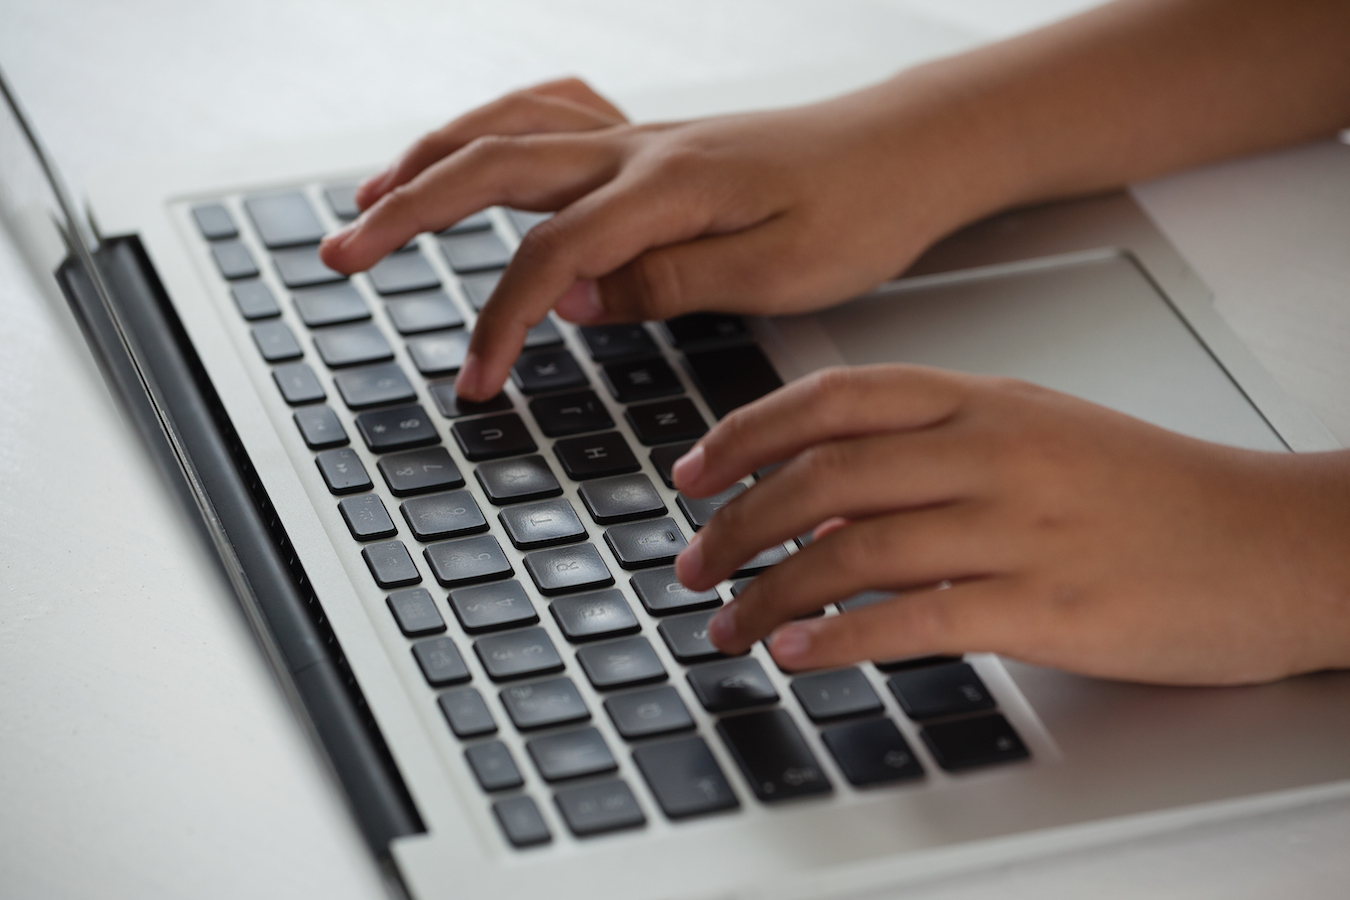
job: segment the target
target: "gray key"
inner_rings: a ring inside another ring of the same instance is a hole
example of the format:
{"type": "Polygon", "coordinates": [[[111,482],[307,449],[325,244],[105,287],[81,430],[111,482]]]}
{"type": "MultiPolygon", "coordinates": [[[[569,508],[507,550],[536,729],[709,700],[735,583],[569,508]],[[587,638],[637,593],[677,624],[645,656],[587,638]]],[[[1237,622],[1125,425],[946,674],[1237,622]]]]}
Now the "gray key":
{"type": "Polygon", "coordinates": [[[579,490],[579,495],[595,522],[605,525],[662,515],[666,512],[666,506],[647,476],[639,473],[605,478],[583,483],[579,490]]]}
{"type": "Polygon", "coordinates": [[[316,243],[324,236],[324,229],[303,194],[297,191],[247,197],[244,201],[244,205],[264,244],[269,248],[287,247],[304,244],[316,243]]]}
{"type": "Polygon", "coordinates": [[[459,370],[463,364],[468,348],[470,334],[462,330],[440,332],[411,338],[407,342],[407,347],[414,364],[423,375],[431,376],[451,373],[459,370]]]}
{"type": "Polygon", "coordinates": [[[465,682],[471,680],[471,675],[458,649],[449,637],[440,637],[415,643],[411,649],[417,663],[428,683],[433,686],[443,686],[465,682]]]}
{"type": "Polygon", "coordinates": [[[511,844],[518,848],[523,848],[547,843],[551,841],[551,834],[533,799],[525,794],[501,800],[493,804],[493,812],[511,844]]]}
{"type": "Polygon", "coordinates": [[[378,460],[377,467],[391,490],[397,496],[405,496],[435,490],[444,490],[462,487],[465,482],[457,466],[443,447],[432,447],[407,452],[387,455],[378,460]]]}
{"type": "Polygon", "coordinates": [[[307,326],[314,328],[368,319],[370,314],[365,302],[352,284],[347,281],[336,284],[294,291],[293,296],[297,312],[307,326]]]}
{"type": "Polygon", "coordinates": [[[271,373],[286,402],[292,406],[324,400],[327,395],[310,367],[306,363],[298,362],[275,367],[271,373]]]}
{"type": "Polygon", "coordinates": [[[362,550],[362,554],[377,584],[385,588],[398,587],[415,584],[421,581],[421,576],[402,541],[393,540],[368,545],[362,550]]]}
{"type": "Polygon", "coordinates": [[[553,216],[553,212],[537,212],[512,209],[505,210],[508,219],[518,234],[522,237],[537,225],[553,216]]]}
{"type": "Polygon", "coordinates": [[[733,577],[739,578],[756,574],[788,558],[790,552],[781,544],[767,548],[754,556],[733,573],[733,577]]]}
{"type": "Polygon", "coordinates": [[[881,701],[861,671],[855,668],[848,668],[834,671],[814,673],[797,677],[791,683],[792,690],[812,721],[820,721],[880,711],[882,707],[881,701]]]}
{"type": "Polygon", "coordinates": [[[325,363],[332,368],[385,361],[393,357],[392,350],[380,329],[370,322],[326,329],[314,335],[315,348],[325,363]]]}
{"type": "Polygon", "coordinates": [[[520,787],[524,782],[507,746],[500,741],[495,740],[466,748],[465,756],[480,785],[485,791],[492,792],[520,787]]]}
{"type": "Polygon", "coordinates": [[[562,671],[563,663],[546,632],[540,626],[479,638],[473,646],[491,680],[502,681],[562,671]]]}
{"type": "Polygon", "coordinates": [[[683,586],[676,577],[674,567],[663,567],[635,573],[630,580],[637,596],[649,613],[660,616],[716,607],[722,605],[722,599],[716,589],[693,591],[683,586]]]}
{"type": "Polygon", "coordinates": [[[316,455],[316,463],[330,491],[335,494],[353,493],[370,489],[372,484],[358,453],[348,447],[322,451],[316,455]]]}
{"type": "Polygon", "coordinates": [[[374,494],[365,494],[346,498],[339,502],[339,510],[354,539],[363,541],[393,536],[397,531],[379,496],[374,494]]]}
{"type": "Polygon", "coordinates": [[[499,505],[509,503],[540,499],[556,496],[562,493],[562,487],[541,455],[523,457],[482,463],[475,468],[475,475],[492,503],[499,505]]]}
{"type": "Polygon", "coordinates": [[[320,258],[317,245],[273,251],[273,263],[284,285],[289,288],[303,288],[345,281],[346,276],[327,267],[320,258]]]}
{"type": "Polygon", "coordinates": [[[296,410],[293,417],[307,445],[312,449],[323,449],[347,444],[349,439],[340,421],[331,408],[324,405],[304,407],[296,410]]]}
{"type": "Polygon", "coordinates": [[[439,234],[458,234],[489,229],[493,227],[491,218],[486,210],[482,210],[463,219],[442,230],[439,234]]]}
{"type": "Polygon", "coordinates": [[[475,311],[479,311],[485,306],[500,280],[502,273],[501,269],[473,274],[465,275],[460,278],[460,284],[467,298],[475,311]]]}
{"type": "Polygon", "coordinates": [[[231,280],[256,277],[259,273],[256,263],[246,246],[237,240],[225,240],[211,244],[210,250],[221,275],[226,279],[231,280]]]}
{"type": "Polygon", "coordinates": [[[610,696],[604,702],[605,708],[619,733],[627,740],[636,740],[656,735],[692,729],[695,724],[677,691],[672,685],[653,688],[610,696]]]}
{"type": "Polygon", "coordinates": [[[378,262],[368,272],[372,284],[379,293],[386,295],[440,287],[440,280],[419,250],[413,249],[391,254],[378,262]]]}
{"type": "Polygon", "coordinates": [[[592,726],[578,730],[535,738],[526,743],[526,748],[543,778],[551,782],[615,771],[617,763],[599,731],[592,726]]]}
{"type": "Polygon", "coordinates": [[[466,632],[472,634],[535,623],[539,618],[519,581],[508,580],[481,585],[455,589],[449,592],[449,604],[466,632]]]}
{"type": "Polygon", "coordinates": [[[686,676],[701,704],[710,712],[724,712],[778,702],[778,693],[763,668],[755,658],[744,657],[713,662],[691,669],[686,676]]]}
{"type": "Polygon", "coordinates": [[[346,221],[359,217],[360,209],[355,202],[355,194],[358,186],[355,182],[350,184],[332,185],[328,186],[323,189],[324,196],[330,208],[338,219],[346,221]]]}
{"type": "Polygon", "coordinates": [[[415,537],[423,541],[474,534],[487,530],[489,526],[471,493],[465,490],[461,490],[407,499],[400,505],[400,510],[415,537]]]}
{"type": "Polygon", "coordinates": [[[678,553],[686,546],[686,541],[679,528],[671,518],[665,517],[660,519],[612,526],[605,531],[605,539],[620,565],[626,569],[631,569],[670,564],[678,553]]]}
{"type": "Polygon", "coordinates": [[[465,321],[457,308],[442,290],[430,290],[411,294],[386,301],[386,309],[393,324],[400,333],[404,335],[437,330],[462,327],[465,321]]]}
{"type": "Polygon", "coordinates": [[[737,808],[739,802],[705,741],[700,736],[692,735],[676,739],[642,746],[634,750],[634,760],[665,814],[673,820],[737,808]]]}
{"type": "Polygon", "coordinates": [[[582,594],[560,597],[550,602],[550,610],[561,631],[569,641],[578,642],[604,637],[613,637],[635,632],[640,628],[639,623],[619,589],[607,589],[582,594]]]}
{"type": "Polygon", "coordinates": [[[439,694],[438,703],[453,732],[461,739],[494,733],[498,730],[496,724],[480,693],[475,688],[467,687],[439,694]]]}
{"type": "Polygon", "coordinates": [[[237,228],[227,209],[221,203],[210,203],[196,206],[192,208],[192,214],[199,230],[204,238],[211,240],[217,240],[237,237],[238,233],[237,228]]]}
{"type": "Polygon", "coordinates": [[[514,571],[494,536],[487,535],[435,543],[425,548],[424,555],[432,569],[433,574],[441,584],[450,587],[493,580],[511,575],[514,571]]]}
{"type": "Polygon", "coordinates": [[[423,588],[410,588],[391,593],[385,601],[404,635],[412,637],[443,632],[446,627],[444,621],[436,607],[430,593],[423,588]]]}
{"type": "Polygon", "coordinates": [[[526,337],[522,349],[530,350],[554,345],[562,343],[562,336],[550,315],[527,331],[526,337]]]}
{"type": "Polygon", "coordinates": [[[746,485],[738,483],[716,494],[705,498],[689,498],[682,494],[677,495],[677,504],[685,515],[691,526],[697,531],[706,525],[716,511],[746,490],[746,485]]]}
{"type": "Polygon", "coordinates": [[[718,658],[724,655],[708,640],[707,625],[714,611],[705,611],[673,616],[662,621],[658,626],[658,632],[665,642],[673,656],[681,663],[691,663],[718,658]]]}
{"type": "Polygon", "coordinates": [[[383,363],[340,371],[334,377],[334,384],[348,407],[353,410],[411,400],[415,397],[415,392],[397,363],[383,363]]]}
{"type": "Polygon", "coordinates": [[[502,268],[509,262],[512,253],[495,233],[491,230],[472,233],[446,236],[439,238],[440,245],[448,265],[457,273],[470,273],[502,268]]]}
{"type": "Polygon", "coordinates": [[[252,338],[266,362],[279,362],[298,358],[303,355],[302,348],[285,322],[277,320],[254,325],[251,330],[252,338]]]}
{"type": "Polygon", "coordinates": [[[500,699],[516,727],[522,731],[584,721],[590,719],[590,713],[571,679],[564,676],[505,688],[500,693],[500,699]]]}
{"type": "Polygon", "coordinates": [[[585,646],[577,651],[577,660],[593,686],[601,691],[662,680],[667,677],[666,671],[645,637],[635,636],[585,646]]]}
{"type": "Polygon", "coordinates": [[[614,780],[557,791],[555,801],[569,829],[579,838],[644,825],[646,820],[631,790],[623,781],[614,780]]]}
{"type": "Polygon", "coordinates": [[[587,532],[569,501],[565,497],[510,507],[499,512],[499,519],[509,538],[518,549],[527,550],[560,545],[586,539],[587,532]]]}
{"type": "Polygon", "coordinates": [[[236,283],[231,286],[231,295],[242,316],[250,320],[280,316],[280,309],[271,291],[265,283],[259,280],[250,280],[236,283]]]}
{"type": "Polygon", "coordinates": [[[613,578],[603,560],[593,545],[586,543],[570,546],[538,551],[528,554],[524,560],[525,567],[541,592],[545,594],[552,594],[606,587],[613,583],[613,578]]]}

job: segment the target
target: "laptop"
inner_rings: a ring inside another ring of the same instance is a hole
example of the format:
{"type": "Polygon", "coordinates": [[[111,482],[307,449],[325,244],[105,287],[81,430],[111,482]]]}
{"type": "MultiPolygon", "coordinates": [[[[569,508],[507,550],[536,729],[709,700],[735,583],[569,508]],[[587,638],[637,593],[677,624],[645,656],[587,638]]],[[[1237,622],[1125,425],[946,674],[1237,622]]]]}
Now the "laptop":
{"type": "MultiPolygon", "coordinates": [[[[672,491],[667,469],[687,441],[738,404],[825,365],[907,361],[1022,377],[1208,440],[1281,452],[1334,447],[1322,426],[1284,396],[1210,308],[1206,289],[1126,194],[1014,212],[972,227],[936,247],[900,279],[826,313],[766,320],[705,316],[587,332],[552,318],[536,332],[501,399],[470,409],[448,389],[477,309],[533,218],[497,208],[415,241],[366,274],[343,279],[317,265],[316,240],[351,216],[351,186],[398,148],[382,138],[216,169],[204,163],[91,186],[87,209],[72,199],[6,85],[4,220],[30,260],[62,287],[104,371],[169,479],[192,509],[277,672],[279,689],[296,699],[373,853],[394,887],[420,898],[531,891],[575,897],[832,896],[876,890],[933,875],[1346,793],[1349,677],[1332,672],[1241,690],[1161,689],[1095,681],[988,657],[881,660],[827,673],[782,673],[762,647],[728,660],[709,647],[701,624],[748,578],[796,550],[784,544],[708,595],[691,594],[670,579],[670,557],[712,510],[672,491]]],[[[864,596],[826,611],[845,616],[864,596]]]]}

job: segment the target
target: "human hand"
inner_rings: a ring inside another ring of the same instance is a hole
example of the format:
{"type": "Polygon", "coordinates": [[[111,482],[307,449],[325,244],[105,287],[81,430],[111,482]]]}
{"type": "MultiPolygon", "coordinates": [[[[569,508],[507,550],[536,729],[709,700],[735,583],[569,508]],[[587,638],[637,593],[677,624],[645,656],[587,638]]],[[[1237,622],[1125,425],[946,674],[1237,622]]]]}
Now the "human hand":
{"type": "Polygon", "coordinates": [[[788,462],[718,511],[676,561],[680,580],[695,591],[712,587],[759,551],[818,526],[814,542],[758,577],[710,622],[710,639],[727,653],[740,653],[767,635],[774,658],[791,670],[918,655],[987,651],[1090,675],[1159,683],[1214,684],[1258,682],[1312,670],[1350,666],[1350,457],[1345,453],[1297,455],[1244,451],[1189,439],[1075,398],[1019,382],[894,365],[821,371],[736,411],[717,424],[674,468],[676,485],[689,496],[709,496],[768,463],[788,462]],[[877,587],[901,592],[892,599],[835,616],[791,621],[834,601],[877,587]]]}

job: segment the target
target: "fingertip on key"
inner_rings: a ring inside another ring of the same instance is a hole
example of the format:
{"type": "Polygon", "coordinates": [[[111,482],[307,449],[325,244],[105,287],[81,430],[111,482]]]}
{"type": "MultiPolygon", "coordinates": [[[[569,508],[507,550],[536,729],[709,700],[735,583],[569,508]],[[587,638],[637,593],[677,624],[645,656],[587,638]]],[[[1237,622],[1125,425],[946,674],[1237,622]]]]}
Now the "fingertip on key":
{"type": "Polygon", "coordinates": [[[788,668],[796,668],[804,662],[810,647],[810,635],[806,626],[791,624],[783,627],[771,638],[770,651],[775,660],[788,668]]]}
{"type": "Polygon", "coordinates": [[[676,574],[682,584],[689,586],[702,575],[703,561],[702,534],[695,533],[686,546],[678,555],[675,562],[676,574]]]}
{"type": "Polygon", "coordinates": [[[692,448],[675,462],[672,468],[672,479],[680,489],[690,488],[703,471],[706,463],[704,448],[700,442],[692,448]]]}

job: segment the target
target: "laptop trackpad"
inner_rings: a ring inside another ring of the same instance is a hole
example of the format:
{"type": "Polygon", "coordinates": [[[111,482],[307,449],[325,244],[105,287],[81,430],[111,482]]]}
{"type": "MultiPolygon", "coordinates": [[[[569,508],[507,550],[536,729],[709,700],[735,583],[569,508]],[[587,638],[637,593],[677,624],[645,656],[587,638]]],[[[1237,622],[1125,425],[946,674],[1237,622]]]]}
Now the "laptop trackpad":
{"type": "Polygon", "coordinates": [[[1285,446],[1210,353],[1129,257],[1115,254],[994,271],[973,271],[899,282],[825,312],[771,320],[771,345],[791,378],[830,364],[914,363],[984,374],[1011,376],[1081,397],[1196,438],[1255,449],[1282,450],[1285,446]]]}

